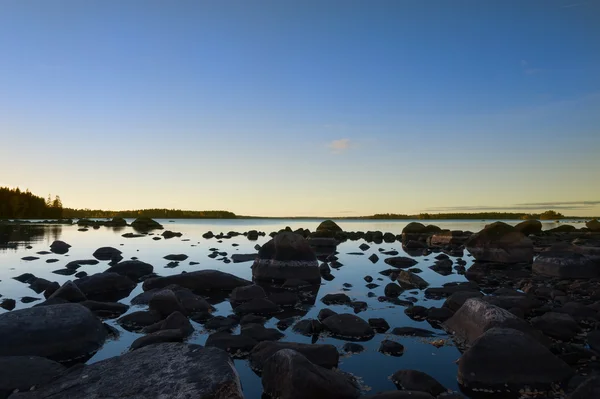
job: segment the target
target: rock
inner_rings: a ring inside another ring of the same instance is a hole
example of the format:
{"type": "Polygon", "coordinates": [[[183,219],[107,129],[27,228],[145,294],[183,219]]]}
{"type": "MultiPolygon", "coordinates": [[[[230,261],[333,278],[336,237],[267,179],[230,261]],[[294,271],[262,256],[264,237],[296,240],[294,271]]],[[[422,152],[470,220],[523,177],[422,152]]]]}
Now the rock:
{"type": "Polygon", "coordinates": [[[323,330],[323,326],[321,322],[317,320],[313,319],[305,319],[297,322],[293,327],[293,331],[299,334],[307,336],[315,336],[320,334],[323,330]]]}
{"type": "Polygon", "coordinates": [[[600,232],[600,223],[597,219],[593,219],[587,222],[586,223],[586,227],[592,232],[600,232]]]}
{"type": "Polygon", "coordinates": [[[30,273],[25,273],[18,276],[13,278],[13,279],[22,283],[29,284],[30,284],[38,278],[34,275],[30,273]]]}
{"type": "Polygon", "coordinates": [[[567,314],[554,312],[548,312],[541,316],[537,317],[531,319],[530,323],[545,334],[553,338],[565,341],[572,340],[581,330],[578,324],[572,317],[567,314]]]}
{"type": "Polygon", "coordinates": [[[447,320],[453,316],[454,312],[447,308],[441,308],[433,307],[429,309],[428,309],[426,317],[427,320],[431,322],[443,322],[447,320]]]}
{"type": "Polygon", "coordinates": [[[87,299],[83,292],[70,280],[66,282],[51,295],[48,299],[56,298],[60,298],[65,300],[69,302],[81,302],[87,299]]]}
{"type": "Polygon", "coordinates": [[[183,338],[187,337],[193,333],[194,329],[190,322],[184,314],[178,311],[174,311],[165,319],[152,325],[145,327],[143,330],[144,333],[154,333],[163,330],[178,330],[183,338]]]}
{"type": "Polygon", "coordinates": [[[404,310],[404,313],[412,319],[415,320],[422,320],[426,318],[427,316],[428,310],[426,307],[418,305],[414,305],[416,306],[410,306],[404,310]]]}
{"type": "Polygon", "coordinates": [[[462,246],[467,241],[468,241],[471,235],[468,233],[458,230],[452,231],[448,230],[444,230],[436,233],[431,236],[428,240],[429,245],[433,247],[460,246],[462,246]]]}
{"type": "Polygon", "coordinates": [[[233,263],[239,263],[253,261],[257,258],[258,254],[256,253],[252,253],[254,254],[233,254],[231,257],[233,263]]]}
{"type": "Polygon", "coordinates": [[[238,306],[234,308],[234,312],[241,315],[250,314],[265,315],[269,316],[280,312],[281,310],[279,306],[269,300],[265,298],[255,298],[238,306]]]}
{"type": "Polygon", "coordinates": [[[522,233],[518,231],[513,227],[503,222],[497,222],[489,225],[479,232],[471,236],[465,244],[466,249],[471,253],[476,260],[489,262],[510,263],[528,263],[532,262],[534,254],[533,249],[533,242],[522,233]]]}
{"type": "Polygon", "coordinates": [[[319,366],[330,369],[338,366],[339,358],[339,354],[335,346],[327,344],[309,344],[290,342],[273,342],[265,341],[256,345],[250,354],[249,359],[250,367],[258,372],[262,371],[265,361],[275,353],[282,349],[291,349],[302,354],[313,363],[319,366]]]}
{"type": "Polygon", "coordinates": [[[103,344],[107,334],[106,330],[100,321],[86,308],[80,305],[71,303],[49,306],[41,306],[9,312],[0,315],[0,331],[2,331],[2,338],[0,342],[0,356],[38,356],[45,357],[58,362],[77,361],[87,358],[98,350],[103,344]]]}
{"type": "Polygon", "coordinates": [[[317,316],[317,319],[322,322],[324,320],[329,317],[337,314],[336,312],[330,309],[326,308],[320,310],[317,316]]]}
{"type": "Polygon", "coordinates": [[[138,260],[129,260],[120,262],[115,265],[111,266],[106,272],[111,272],[116,273],[129,278],[134,281],[138,281],[144,276],[152,274],[154,269],[152,265],[138,260]]]}
{"type": "Polygon", "coordinates": [[[532,310],[540,307],[543,303],[540,301],[527,295],[518,294],[520,295],[503,295],[499,296],[495,295],[489,295],[481,298],[486,302],[507,310],[515,308],[521,309],[525,315],[528,315],[532,310]]]}
{"type": "Polygon", "coordinates": [[[352,301],[351,300],[347,295],[342,293],[337,293],[339,294],[328,294],[324,296],[321,300],[324,304],[328,305],[343,304],[348,304],[352,301]]]}
{"type": "Polygon", "coordinates": [[[352,399],[361,396],[357,383],[349,376],[338,371],[330,370],[311,363],[304,355],[291,349],[281,349],[266,360],[262,372],[262,382],[264,391],[267,395],[281,399],[301,399],[305,398],[318,399],[352,399]]]}
{"type": "Polygon", "coordinates": [[[79,288],[88,299],[102,301],[114,301],[122,299],[128,296],[135,287],[136,283],[126,277],[116,273],[106,273],[99,273],[74,280],[75,285],[79,288]]]}
{"type": "Polygon", "coordinates": [[[464,304],[467,299],[474,298],[480,298],[484,295],[480,292],[476,291],[458,291],[449,296],[444,303],[443,307],[447,308],[455,312],[464,304]]]}
{"type": "Polygon", "coordinates": [[[389,330],[390,327],[386,320],[382,318],[370,318],[369,320],[368,318],[368,323],[375,332],[380,333],[384,333],[389,330]]]}
{"type": "Polygon", "coordinates": [[[283,232],[278,234],[272,239],[262,246],[252,267],[253,279],[270,281],[275,280],[285,280],[292,278],[304,280],[310,283],[320,283],[321,276],[318,265],[315,253],[306,240],[300,235],[288,232],[283,232]]]}
{"type": "Polygon", "coordinates": [[[355,315],[346,313],[344,314],[338,314],[330,316],[323,321],[323,326],[335,337],[351,340],[369,340],[375,335],[374,331],[366,321],[355,315]]]}
{"type": "Polygon", "coordinates": [[[432,337],[436,336],[436,333],[428,330],[418,328],[410,327],[395,327],[391,332],[391,334],[401,336],[427,337],[432,337]]]}
{"type": "Polygon", "coordinates": [[[202,237],[206,239],[210,239],[214,237],[214,233],[211,231],[209,231],[207,232],[203,234],[202,233],[202,237]]]}
{"type": "Polygon", "coordinates": [[[567,279],[587,279],[600,277],[600,262],[599,262],[588,256],[580,253],[574,252],[575,247],[554,246],[549,250],[541,253],[533,262],[532,271],[537,274],[545,276],[567,279]]]}
{"type": "Polygon", "coordinates": [[[587,379],[576,388],[568,397],[568,399],[587,399],[596,398],[600,397],[600,376],[596,375],[587,379]]]}
{"type": "Polygon", "coordinates": [[[165,259],[171,261],[185,261],[188,257],[187,255],[183,254],[169,254],[169,255],[162,257],[165,259]]]}
{"type": "Polygon", "coordinates": [[[26,304],[29,303],[35,302],[40,300],[40,298],[28,297],[30,296],[26,296],[21,298],[21,302],[26,304]]]}
{"type": "Polygon", "coordinates": [[[406,369],[408,370],[400,370],[394,373],[391,378],[392,382],[401,390],[425,392],[435,396],[441,395],[443,393],[447,392],[447,389],[437,381],[437,380],[422,371],[406,369]]]}
{"type": "Polygon", "coordinates": [[[168,239],[176,237],[181,237],[182,235],[183,234],[179,232],[175,232],[168,230],[166,230],[160,235],[166,239],[168,239]]]}
{"type": "Polygon", "coordinates": [[[257,341],[245,335],[234,335],[228,332],[223,331],[221,332],[216,332],[208,336],[205,345],[207,347],[215,347],[224,350],[236,358],[244,357],[257,345],[257,341]]]}
{"type": "Polygon", "coordinates": [[[239,377],[227,353],[216,348],[204,348],[198,345],[175,343],[164,343],[148,346],[122,355],[103,360],[70,372],[59,379],[30,393],[21,393],[13,395],[13,399],[47,399],[60,397],[74,399],[131,398],[172,398],[181,399],[186,398],[209,399],[243,399],[239,377]]]}
{"type": "Polygon", "coordinates": [[[429,283],[428,283],[418,275],[408,271],[401,270],[397,278],[397,280],[401,286],[408,288],[416,288],[423,289],[428,287],[429,283]]]}
{"type": "Polygon", "coordinates": [[[134,229],[141,231],[147,231],[155,229],[163,229],[164,227],[159,223],[150,218],[146,217],[139,217],[132,222],[131,225],[134,229]]]}
{"type": "Polygon", "coordinates": [[[83,265],[95,265],[99,263],[99,261],[95,259],[90,259],[86,260],[78,260],[72,261],[66,264],[64,268],[76,270],[77,269],[83,265]]]}
{"type": "Polygon", "coordinates": [[[260,298],[265,298],[266,294],[264,290],[261,286],[255,285],[244,286],[235,288],[232,292],[230,296],[231,302],[236,303],[240,303],[247,302],[253,299],[260,298]]]}
{"type": "Polygon", "coordinates": [[[253,323],[258,324],[264,325],[264,323],[268,320],[264,317],[251,314],[242,317],[240,321],[240,325],[253,324],[253,323]]]}
{"type": "Polygon", "coordinates": [[[144,328],[159,322],[161,321],[161,317],[158,313],[149,311],[138,311],[126,315],[118,319],[117,322],[120,326],[129,331],[140,331],[144,328]]]}
{"type": "Polygon", "coordinates": [[[522,233],[526,236],[539,234],[542,230],[542,223],[537,220],[526,220],[514,226],[515,230],[522,233]]]}
{"type": "Polygon", "coordinates": [[[22,260],[27,261],[32,261],[40,259],[39,257],[31,256],[28,256],[21,258],[22,260]]]}
{"type": "Polygon", "coordinates": [[[290,292],[280,292],[272,293],[268,298],[269,300],[277,305],[284,307],[292,307],[296,305],[301,300],[296,293],[290,292]]]}
{"type": "Polygon", "coordinates": [[[404,292],[404,289],[399,286],[398,284],[394,283],[390,283],[386,285],[384,289],[384,293],[386,297],[396,298],[397,297],[404,292]]]}
{"type": "Polygon", "coordinates": [[[14,391],[22,391],[26,392],[51,382],[67,370],[65,367],[58,363],[42,357],[32,356],[0,356],[0,370],[3,370],[0,374],[0,397],[6,398],[14,391]]]}
{"type": "Polygon", "coordinates": [[[571,316],[578,321],[582,321],[588,319],[597,319],[598,313],[595,309],[589,307],[577,302],[567,302],[560,308],[554,310],[560,313],[565,313],[571,316]]]}
{"type": "Polygon", "coordinates": [[[50,246],[50,248],[53,253],[60,254],[65,254],[69,251],[70,245],[63,241],[57,240],[55,240],[50,246]]]}
{"type": "Polygon", "coordinates": [[[154,312],[158,314],[161,318],[165,318],[170,315],[174,312],[179,312],[185,314],[186,312],[182,305],[173,291],[165,289],[154,294],[149,301],[149,310],[154,312]]]}
{"type": "Polygon", "coordinates": [[[572,233],[577,231],[576,227],[571,225],[562,225],[555,228],[544,231],[547,233],[554,233],[552,234],[559,233],[572,233]]]}
{"type": "Polygon", "coordinates": [[[509,328],[515,329],[523,332],[546,344],[547,340],[543,338],[542,334],[526,322],[504,309],[488,303],[482,299],[476,298],[472,298],[466,300],[462,307],[449,319],[444,323],[445,327],[454,333],[454,338],[460,342],[471,343],[489,329],[496,327],[509,328]]]}
{"type": "Polygon", "coordinates": [[[368,259],[373,263],[377,263],[379,259],[379,257],[375,254],[373,254],[368,257],[368,259]]]}
{"type": "Polygon", "coordinates": [[[600,352],[600,330],[593,330],[595,331],[590,331],[587,335],[587,342],[591,349],[597,352],[600,352]]]}
{"type": "Polygon", "coordinates": [[[213,307],[202,297],[194,294],[192,291],[186,288],[175,285],[169,285],[163,288],[158,288],[147,291],[135,297],[131,301],[131,305],[147,305],[150,303],[150,299],[157,293],[163,291],[164,289],[173,291],[181,305],[185,310],[185,314],[193,314],[203,312],[209,312],[213,311],[213,307]]]}
{"type": "Polygon", "coordinates": [[[50,297],[54,292],[60,288],[60,286],[58,282],[51,282],[46,288],[44,292],[44,296],[46,299],[50,297]]]}
{"type": "Polygon", "coordinates": [[[401,344],[397,342],[389,340],[388,341],[387,339],[382,341],[379,348],[379,352],[392,356],[402,356],[404,352],[404,346],[401,344]]]}
{"type": "Polygon", "coordinates": [[[162,330],[137,338],[131,345],[130,349],[133,351],[150,345],[163,343],[182,342],[185,338],[181,330],[175,329],[169,329],[165,330],[162,330]]]}
{"type": "Polygon", "coordinates": [[[94,252],[93,255],[96,259],[103,261],[107,261],[112,260],[117,258],[121,258],[122,259],[121,255],[122,253],[121,251],[115,248],[111,247],[101,247],[94,252]]]}
{"type": "Polygon", "coordinates": [[[565,363],[553,354],[536,340],[523,332],[509,328],[491,328],[478,338],[459,360],[458,365],[458,381],[465,390],[481,390],[481,389],[515,393],[526,387],[533,389],[547,389],[553,384],[565,381],[573,374],[573,370],[565,363]]]}
{"type": "Polygon", "coordinates": [[[68,269],[57,269],[59,270],[54,270],[52,273],[60,275],[68,276],[72,275],[76,273],[76,270],[68,269]]]}
{"type": "Polygon", "coordinates": [[[364,243],[362,243],[359,247],[359,249],[363,251],[368,251],[366,250],[370,249],[370,246],[368,244],[364,243]]]}
{"type": "Polygon", "coordinates": [[[38,294],[46,290],[52,283],[49,281],[45,279],[41,278],[34,278],[34,280],[30,282],[29,288],[31,289],[38,294]]]}
{"type": "MultiPolygon", "coordinates": [[[[428,394],[423,392],[411,391],[385,391],[387,392],[382,392],[372,395],[367,396],[363,396],[359,399],[434,399],[434,397],[428,394]]],[[[439,399],[456,399],[449,396],[440,396],[439,399]]]]}
{"type": "Polygon", "coordinates": [[[343,232],[342,228],[337,225],[334,221],[330,220],[326,220],[322,222],[321,222],[317,228],[316,231],[320,231],[339,232],[343,232]]]}
{"type": "Polygon", "coordinates": [[[0,307],[6,310],[11,311],[16,307],[16,301],[13,299],[4,298],[0,303],[0,307]]]}
{"type": "Polygon", "coordinates": [[[267,341],[276,341],[284,337],[284,335],[276,329],[270,328],[265,328],[263,325],[255,323],[251,323],[247,324],[242,324],[241,330],[240,334],[247,336],[253,339],[258,342],[267,341]]]}
{"type": "Polygon", "coordinates": [[[129,306],[121,303],[109,302],[104,302],[85,300],[87,301],[79,302],[80,305],[84,306],[94,313],[97,317],[104,318],[113,318],[119,316],[128,311],[129,306]]]}
{"type": "Polygon", "coordinates": [[[163,288],[172,284],[187,288],[197,294],[204,294],[214,292],[229,292],[238,287],[244,286],[253,284],[251,282],[230,274],[216,270],[207,269],[176,275],[146,279],[143,284],[144,292],[156,288],[163,288]]]}
{"type": "Polygon", "coordinates": [[[408,268],[416,265],[418,262],[411,258],[399,256],[395,257],[393,257],[384,259],[384,262],[389,265],[398,268],[408,268]]]}

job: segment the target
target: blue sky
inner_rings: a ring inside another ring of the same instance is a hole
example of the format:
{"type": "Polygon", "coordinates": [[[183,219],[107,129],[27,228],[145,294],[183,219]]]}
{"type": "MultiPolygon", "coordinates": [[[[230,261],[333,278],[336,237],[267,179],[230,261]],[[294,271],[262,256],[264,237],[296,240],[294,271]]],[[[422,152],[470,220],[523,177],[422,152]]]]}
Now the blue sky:
{"type": "Polygon", "coordinates": [[[42,195],[59,194],[66,206],[111,209],[158,207],[193,209],[224,209],[246,215],[358,215],[387,212],[402,213],[494,209],[539,211],[552,208],[571,215],[600,215],[600,1],[559,0],[499,1],[152,1],[3,0],[0,7],[0,185],[18,186],[42,195]]]}

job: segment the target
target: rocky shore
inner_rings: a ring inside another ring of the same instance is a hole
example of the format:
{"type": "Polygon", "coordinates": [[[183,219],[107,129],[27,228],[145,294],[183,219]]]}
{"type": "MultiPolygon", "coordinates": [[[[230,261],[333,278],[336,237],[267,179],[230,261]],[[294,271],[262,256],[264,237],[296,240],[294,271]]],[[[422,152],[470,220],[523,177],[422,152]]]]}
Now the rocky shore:
{"type": "MultiPolygon", "coordinates": [[[[594,219],[579,229],[567,225],[544,232],[539,221],[529,220],[513,226],[498,221],[477,232],[443,230],[436,226],[410,222],[399,235],[378,231],[345,231],[333,221],[325,221],[313,232],[303,229],[268,232],[255,231],[218,233],[206,232],[201,239],[215,243],[208,256],[216,261],[251,264],[252,280],[219,270],[200,268],[191,272],[160,276],[153,265],[137,259],[124,259],[120,249],[100,246],[88,259],[71,261],[53,273],[75,277],[61,284],[25,272],[13,278],[45,298],[27,308],[15,310],[15,299],[0,296],[0,307],[10,311],[0,314],[0,398],[245,398],[234,359],[245,359],[261,380],[264,397],[287,399],[416,399],[480,397],[511,398],[527,397],[580,399],[600,397],[600,224],[594,219]],[[360,344],[386,334],[379,348],[382,356],[401,357],[408,349],[396,337],[419,336],[436,346],[454,345],[461,351],[456,377],[462,392],[453,392],[424,371],[402,366],[389,377],[398,390],[370,393],[358,376],[345,372],[340,356],[365,350],[360,344]],[[402,308],[409,319],[426,321],[432,328],[422,329],[400,325],[393,319],[360,317],[369,305],[342,292],[323,295],[319,301],[327,306],[343,305],[344,313],[323,307],[316,318],[305,317],[317,300],[320,286],[334,279],[340,267],[338,246],[356,240],[354,254],[367,263],[385,265],[379,276],[364,275],[366,291],[383,286],[379,302],[402,308]],[[105,321],[114,319],[122,329],[143,334],[121,355],[86,365],[86,361],[119,333],[105,321]],[[420,276],[419,260],[422,256],[436,259],[430,269],[439,275],[462,274],[466,280],[437,286],[420,276]],[[234,236],[253,241],[263,237],[271,239],[255,247],[256,253],[230,254],[215,247],[234,236]],[[199,324],[209,334],[203,346],[186,342],[199,324]],[[411,292],[423,293],[424,297],[444,301],[440,307],[427,307],[427,303],[403,294],[411,292]],[[285,342],[286,330],[312,338],[312,343],[285,342]],[[92,274],[77,271],[83,265],[94,265],[108,261],[106,270],[92,274]],[[324,336],[345,342],[342,354],[335,345],[317,343],[324,336]],[[229,302],[231,310],[228,315],[214,315],[217,303],[229,302]],[[404,251],[376,249],[382,244],[397,244],[404,251]],[[121,302],[140,286],[143,291],[128,303],[121,302]],[[267,320],[276,318],[276,328],[264,327],[267,320]],[[141,309],[128,313],[131,305],[141,309]]],[[[122,234],[123,238],[181,239],[182,233],[169,231],[153,220],[140,218],[130,225],[136,232],[122,234]]],[[[126,227],[125,219],[106,222],[81,220],[77,223],[82,232],[97,226],[126,227]]],[[[62,241],[53,241],[47,254],[66,255],[72,246],[62,241]]],[[[172,268],[189,259],[186,254],[172,253],[164,257],[172,268]]]]}

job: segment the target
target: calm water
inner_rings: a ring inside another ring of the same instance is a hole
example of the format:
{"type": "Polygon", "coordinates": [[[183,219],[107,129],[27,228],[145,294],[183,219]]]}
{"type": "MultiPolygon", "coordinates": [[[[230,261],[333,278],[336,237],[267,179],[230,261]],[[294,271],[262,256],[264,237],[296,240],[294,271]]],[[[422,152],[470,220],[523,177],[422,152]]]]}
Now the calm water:
{"type": "MultiPolygon", "coordinates": [[[[183,237],[157,241],[150,236],[139,238],[122,238],[122,234],[133,231],[132,227],[91,229],[80,233],[77,226],[45,226],[28,242],[19,241],[16,249],[0,249],[0,293],[3,297],[17,299],[17,309],[35,305],[22,303],[18,300],[25,296],[44,298],[12,278],[27,272],[46,279],[62,283],[75,277],[53,274],[53,270],[62,269],[67,262],[78,259],[90,259],[98,247],[111,246],[121,249],[124,259],[136,257],[153,265],[157,274],[166,275],[203,269],[217,269],[251,280],[251,262],[227,264],[207,257],[213,247],[228,253],[255,253],[254,246],[269,241],[268,233],[290,226],[292,229],[307,228],[314,232],[321,220],[254,220],[159,220],[167,229],[183,233],[183,237]],[[253,229],[266,232],[267,236],[251,242],[242,236],[217,242],[214,238],[209,240],[203,239],[202,234],[210,230],[215,233],[232,231],[243,232],[253,229]],[[73,246],[66,255],[37,255],[36,252],[49,250],[49,245],[58,238],[73,246]],[[175,268],[164,268],[168,261],[162,258],[170,253],[184,253],[190,257],[175,268]],[[26,256],[39,256],[39,260],[29,261],[20,260],[26,256]],[[45,263],[50,258],[59,259],[57,263],[45,263]],[[190,267],[190,261],[201,263],[190,267]],[[25,245],[31,245],[33,249],[26,249],[25,245]]],[[[398,337],[386,334],[377,334],[372,340],[361,344],[367,349],[363,353],[340,358],[340,368],[361,378],[367,390],[374,392],[396,389],[388,377],[399,369],[416,369],[429,373],[449,389],[457,390],[455,361],[461,356],[454,346],[435,347],[421,338],[398,337]],[[396,340],[405,346],[404,356],[392,357],[381,354],[377,350],[382,339],[396,340]]],[[[335,280],[322,282],[315,304],[303,318],[316,318],[319,310],[325,306],[320,300],[325,294],[341,292],[345,282],[353,285],[346,293],[354,300],[367,302],[369,309],[358,314],[361,318],[384,317],[392,328],[408,326],[432,329],[428,322],[414,322],[404,314],[404,307],[380,302],[375,298],[366,297],[369,291],[365,286],[364,276],[371,275],[380,286],[372,290],[379,297],[390,279],[378,273],[389,268],[383,261],[385,255],[380,254],[379,248],[399,251],[401,256],[407,256],[399,242],[375,244],[361,256],[347,254],[359,251],[360,241],[347,241],[338,246],[339,260],[344,266],[337,270],[332,269],[335,280]],[[374,265],[366,258],[375,252],[381,259],[374,265]]],[[[130,333],[118,326],[114,319],[106,322],[121,332],[119,339],[108,341],[89,363],[124,353],[140,334],[130,333]]],[[[409,221],[339,221],[339,225],[346,231],[362,231],[377,230],[399,234],[409,221]]],[[[260,398],[262,391],[260,379],[248,368],[246,360],[235,360],[236,366],[241,378],[245,396],[249,399],[260,398]]],[[[462,275],[454,274],[444,277],[429,269],[435,260],[433,255],[415,258],[423,272],[419,275],[435,287],[453,281],[466,281],[462,275]]],[[[426,224],[435,224],[444,229],[478,231],[492,221],[430,220],[426,224]]],[[[399,299],[409,296],[418,298],[417,304],[428,307],[441,306],[443,300],[427,300],[421,292],[405,291],[399,299]]],[[[201,325],[192,322],[196,330],[187,342],[204,344],[208,335],[201,325]]],[[[311,338],[293,333],[290,328],[284,332],[285,336],[282,340],[310,343],[311,338]]],[[[82,266],[79,270],[92,274],[108,269],[107,261],[93,266],[82,266]]],[[[217,305],[216,315],[229,315],[232,310],[228,301],[217,305]]],[[[332,344],[341,349],[345,341],[327,337],[318,342],[332,344]]],[[[353,313],[352,309],[341,304],[329,307],[339,313],[353,313]]],[[[130,299],[142,292],[140,283],[129,297],[120,301],[129,304],[130,299]]],[[[274,328],[278,319],[272,318],[264,326],[274,328]]],[[[555,222],[544,222],[544,229],[557,227],[555,222]]],[[[129,313],[144,308],[131,307],[129,313]]],[[[465,256],[469,268],[471,259],[465,256]]],[[[443,339],[444,332],[436,329],[443,339]]]]}

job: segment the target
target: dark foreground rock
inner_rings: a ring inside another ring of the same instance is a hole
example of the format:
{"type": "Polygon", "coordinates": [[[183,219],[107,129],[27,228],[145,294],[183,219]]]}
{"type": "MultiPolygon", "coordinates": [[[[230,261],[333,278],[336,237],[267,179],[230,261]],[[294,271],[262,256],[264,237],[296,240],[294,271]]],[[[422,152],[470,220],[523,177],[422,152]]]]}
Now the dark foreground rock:
{"type": "Polygon", "coordinates": [[[101,301],[116,301],[127,297],[135,287],[136,283],[127,277],[116,273],[108,272],[104,272],[91,275],[74,280],[74,284],[83,292],[87,299],[101,301]]]}
{"type": "Polygon", "coordinates": [[[319,366],[330,369],[338,366],[339,358],[339,354],[335,346],[327,344],[309,344],[289,342],[270,342],[262,342],[255,346],[249,357],[250,367],[257,372],[261,371],[267,359],[280,350],[285,349],[291,349],[302,354],[311,362],[319,366]]]}
{"type": "Polygon", "coordinates": [[[512,263],[527,263],[532,261],[534,255],[533,246],[533,242],[522,233],[511,226],[502,222],[497,222],[489,225],[479,232],[471,236],[465,244],[466,249],[471,253],[476,260],[489,262],[512,263]]]}
{"type": "Polygon", "coordinates": [[[42,357],[32,356],[0,356],[0,398],[7,398],[14,390],[23,391],[29,391],[32,387],[35,388],[52,381],[65,371],[65,367],[58,363],[42,357]]]}
{"type": "Polygon", "coordinates": [[[458,365],[458,381],[466,391],[485,389],[500,392],[510,392],[515,393],[524,388],[545,390],[550,388],[552,384],[564,382],[573,375],[573,370],[564,362],[553,354],[544,346],[528,335],[510,328],[492,328],[474,342],[470,349],[468,349],[460,359],[458,365]]]}
{"type": "Polygon", "coordinates": [[[323,322],[324,327],[334,336],[337,337],[352,340],[369,340],[374,336],[375,332],[367,322],[361,318],[353,314],[344,313],[346,314],[337,314],[326,318],[323,322]]]}
{"type": "Polygon", "coordinates": [[[150,218],[146,217],[140,217],[135,220],[131,224],[131,226],[135,229],[139,231],[147,231],[155,229],[162,229],[164,228],[161,224],[150,218]]]}
{"type": "Polygon", "coordinates": [[[265,363],[262,374],[263,391],[272,397],[282,399],[302,399],[306,398],[317,399],[349,399],[358,398],[360,394],[357,383],[348,375],[341,372],[324,368],[312,363],[300,353],[290,349],[283,349],[271,356],[265,363]]]}
{"type": "MultiPolygon", "coordinates": [[[[412,391],[388,391],[366,396],[361,396],[360,399],[434,399],[434,397],[424,392],[412,391]]],[[[439,399],[445,399],[445,396],[440,396],[439,399]]],[[[448,399],[455,399],[452,397],[448,397],[448,399]]]]}
{"type": "Polygon", "coordinates": [[[426,392],[434,396],[437,396],[447,391],[445,387],[438,382],[437,380],[425,373],[417,370],[412,370],[400,370],[394,373],[391,377],[392,382],[401,390],[426,392]]]}
{"type": "Polygon", "coordinates": [[[239,378],[228,355],[219,349],[179,343],[164,343],[147,346],[124,355],[111,358],[73,370],[58,380],[33,392],[14,394],[12,399],[47,399],[60,397],[74,399],[137,398],[157,398],[236,399],[243,399],[239,378]]]}
{"type": "Polygon", "coordinates": [[[152,265],[138,260],[130,260],[126,261],[123,261],[109,268],[106,272],[113,272],[125,276],[134,281],[138,281],[142,277],[148,275],[152,273],[154,269],[152,265]]]}
{"type": "Polygon", "coordinates": [[[315,253],[306,240],[300,235],[289,232],[283,232],[278,234],[272,239],[262,246],[252,267],[253,278],[257,280],[270,281],[274,280],[283,281],[291,278],[303,280],[312,283],[319,283],[321,279],[317,258],[315,253]]]}
{"type": "Polygon", "coordinates": [[[2,334],[0,341],[0,356],[38,356],[45,357],[58,362],[67,362],[76,361],[81,359],[85,360],[102,346],[106,338],[107,333],[102,323],[86,308],[78,304],[67,304],[36,307],[14,311],[0,315],[0,330],[2,334]]]}
{"type": "Polygon", "coordinates": [[[553,247],[549,250],[541,253],[535,260],[532,267],[533,272],[542,276],[555,277],[566,279],[587,279],[600,277],[600,261],[584,254],[574,252],[578,249],[574,246],[568,246],[558,245],[553,247]]]}
{"type": "Polygon", "coordinates": [[[144,281],[143,286],[144,292],[156,288],[163,288],[173,284],[189,289],[197,294],[201,294],[213,292],[229,292],[238,287],[244,286],[253,284],[249,281],[230,274],[216,270],[203,270],[171,276],[151,278],[144,281]]]}

